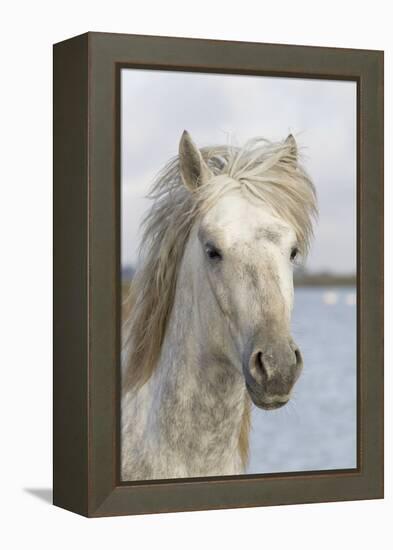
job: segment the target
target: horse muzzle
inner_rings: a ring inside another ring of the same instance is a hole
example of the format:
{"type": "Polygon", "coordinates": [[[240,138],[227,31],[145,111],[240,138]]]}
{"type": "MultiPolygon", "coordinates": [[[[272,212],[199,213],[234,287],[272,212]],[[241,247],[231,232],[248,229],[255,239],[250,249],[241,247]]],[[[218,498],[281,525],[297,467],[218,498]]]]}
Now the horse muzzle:
{"type": "Polygon", "coordinates": [[[265,348],[258,346],[245,356],[243,363],[243,371],[248,392],[254,404],[260,408],[267,410],[271,410],[279,408],[283,406],[289,401],[292,388],[299,377],[303,367],[303,363],[300,351],[292,341],[288,341],[265,348]]]}

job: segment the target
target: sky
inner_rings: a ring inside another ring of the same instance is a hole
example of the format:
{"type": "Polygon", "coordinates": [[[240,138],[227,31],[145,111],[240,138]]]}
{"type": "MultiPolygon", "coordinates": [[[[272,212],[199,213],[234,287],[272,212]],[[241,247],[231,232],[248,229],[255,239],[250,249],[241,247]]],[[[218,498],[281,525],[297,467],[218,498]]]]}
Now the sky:
{"type": "Polygon", "coordinates": [[[283,140],[290,132],[295,136],[302,156],[302,162],[316,185],[319,205],[319,219],[315,227],[315,238],[305,265],[311,272],[355,273],[356,265],[356,84],[352,82],[288,78],[123,69],[121,79],[121,175],[122,227],[121,242],[122,266],[135,265],[140,238],[139,224],[151,202],[146,196],[157,173],[169,159],[177,154],[180,137],[185,128],[189,131],[194,141],[199,147],[229,143],[242,146],[248,139],[258,136],[274,141],[283,140]]]}

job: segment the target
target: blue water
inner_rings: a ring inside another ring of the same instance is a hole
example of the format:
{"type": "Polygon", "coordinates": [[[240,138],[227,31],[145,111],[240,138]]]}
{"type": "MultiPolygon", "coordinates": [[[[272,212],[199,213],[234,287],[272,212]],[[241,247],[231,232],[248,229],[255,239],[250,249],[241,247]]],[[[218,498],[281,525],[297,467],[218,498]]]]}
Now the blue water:
{"type": "Polygon", "coordinates": [[[292,400],[283,408],[276,411],[263,411],[253,406],[249,473],[264,473],[351,468],[356,468],[356,307],[353,303],[355,295],[355,288],[331,288],[301,288],[296,290],[292,329],[293,335],[302,352],[304,363],[304,370],[296,385],[292,400]]]}

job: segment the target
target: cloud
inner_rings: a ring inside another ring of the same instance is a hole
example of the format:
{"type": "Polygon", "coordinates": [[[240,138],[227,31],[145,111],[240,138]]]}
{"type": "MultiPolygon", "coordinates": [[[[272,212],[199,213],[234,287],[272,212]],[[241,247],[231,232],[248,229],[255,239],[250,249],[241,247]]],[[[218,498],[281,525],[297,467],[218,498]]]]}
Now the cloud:
{"type": "Polygon", "coordinates": [[[155,174],[177,151],[179,139],[183,129],[188,129],[199,146],[233,141],[241,145],[248,139],[258,135],[274,140],[283,139],[290,131],[296,136],[304,158],[304,163],[316,184],[320,207],[320,218],[315,234],[316,238],[308,261],[308,267],[313,270],[325,269],[341,272],[354,272],[356,263],[355,251],[356,125],[356,85],[352,82],[286,78],[225,75],[123,69],[122,78],[122,263],[135,263],[139,240],[138,228],[144,213],[149,206],[149,201],[145,198],[155,174]]]}

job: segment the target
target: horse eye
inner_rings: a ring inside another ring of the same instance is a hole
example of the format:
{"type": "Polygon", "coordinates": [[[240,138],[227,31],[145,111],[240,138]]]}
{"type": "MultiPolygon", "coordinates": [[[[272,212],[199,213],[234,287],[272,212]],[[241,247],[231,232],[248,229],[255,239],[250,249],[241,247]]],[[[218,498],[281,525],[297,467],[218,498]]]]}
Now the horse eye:
{"type": "Polygon", "coordinates": [[[219,250],[213,245],[209,243],[205,246],[205,250],[207,257],[211,260],[213,260],[218,261],[222,259],[222,256],[219,250]]]}
{"type": "Polygon", "coordinates": [[[293,247],[291,251],[290,258],[291,261],[295,261],[298,255],[299,251],[297,247],[293,247]]]}

